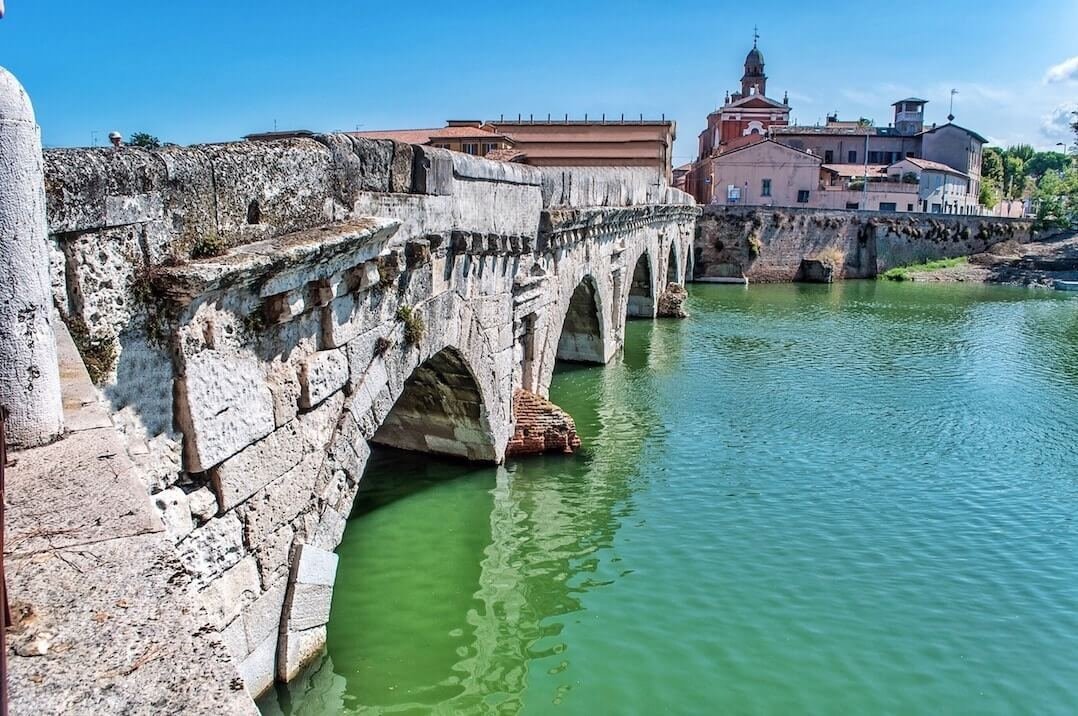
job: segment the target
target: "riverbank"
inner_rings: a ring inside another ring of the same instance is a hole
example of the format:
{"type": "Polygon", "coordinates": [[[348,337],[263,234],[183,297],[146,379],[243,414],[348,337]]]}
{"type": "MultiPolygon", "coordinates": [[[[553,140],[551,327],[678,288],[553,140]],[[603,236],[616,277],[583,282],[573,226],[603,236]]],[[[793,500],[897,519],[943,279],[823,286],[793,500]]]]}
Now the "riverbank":
{"type": "Polygon", "coordinates": [[[1008,240],[994,245],[985,252],[971,255],[966,261],[943,267],[910,267],[901,273],[906,280],[924,282],[954,282],[987,283],[1052,288],[1057,280],[1078,281],[1078,232],[1071,232],[1043,241],[1024,243],[1008,240]]]}

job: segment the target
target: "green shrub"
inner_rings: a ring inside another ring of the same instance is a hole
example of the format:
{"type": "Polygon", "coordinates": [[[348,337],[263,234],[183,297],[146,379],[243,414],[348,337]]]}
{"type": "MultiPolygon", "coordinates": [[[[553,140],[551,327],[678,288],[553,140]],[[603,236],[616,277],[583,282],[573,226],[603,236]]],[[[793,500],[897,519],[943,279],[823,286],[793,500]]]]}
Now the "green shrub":
{"type": "Polygon", "coordinates": [[[415,345],[422,341],[425,330],[425,325],[421,315],[414,308],[406,306],[402,306],[398,308],[396,316],[404,325],[404,338],[407,345],[415,345]]]}
{"type": "Polygon", "coordinates": [[[754,259],[758,258],[762,252],[763,244],[757,235],[754,234],[749,236],[748,241],[748,252],[750,257],[754,259]]]}

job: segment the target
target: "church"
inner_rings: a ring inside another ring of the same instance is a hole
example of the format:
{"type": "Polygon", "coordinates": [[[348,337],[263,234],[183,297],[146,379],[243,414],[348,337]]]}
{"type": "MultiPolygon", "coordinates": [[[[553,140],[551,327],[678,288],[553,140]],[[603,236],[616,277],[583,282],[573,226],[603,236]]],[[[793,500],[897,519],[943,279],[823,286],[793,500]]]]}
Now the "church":
{"type": "Polygon", "coordinates": [[[685,178],[685,190],[695,196],[699,203],[708,203],[711,199],[711,187],[705,186],[707,159],[723,152],[732,150],[763,138],[769,134],[769,128],[773,126],[785,126],[789,125],[790,109],[786,93],[781,102],[767,97],[767,79],[763,54],[758,46],[759,36],[756,32],[752,48],[746,56],[740,90],[726,94],[722,106],[709,114],[707,118],[707,128],[699,134],[698,156],[685,178]]]}
{"type": "Polygon", "coordinates": [[[985,137],[953,123],[953,115],[942,125],[925,126],[924,111],[927,100],[911,97],[893,103],[893,122],[878,128],[872,120],[840,121],[837,114],[828,115],[826,124],[794,126],[790,123],[791,110],[786,92],[781,102],[767,96],[767,76],[756,33],[752,48],[746,56],[740,90],[725,96],[722,106],[708,115],[706,129],[700,133],[697,160],[674,171],[675,185],[692,194],[700,204],[732,204],[900,212],[980,214],[986,210],[978,204],[981,179],[980,166],[985,137]]]}

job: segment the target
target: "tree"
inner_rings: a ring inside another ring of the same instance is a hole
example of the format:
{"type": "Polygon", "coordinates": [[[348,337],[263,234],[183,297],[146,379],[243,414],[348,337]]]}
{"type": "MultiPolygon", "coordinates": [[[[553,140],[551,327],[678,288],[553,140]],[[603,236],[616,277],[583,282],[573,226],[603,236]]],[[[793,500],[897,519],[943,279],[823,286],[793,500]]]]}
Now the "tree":
{"type": "Polygon", "coordinates": [[[159,148],[161,144],[160,140],[155,136],[145,132],[134,132],[131,136],[127,145],[151,149],[159,148]]]}
{"type": "Polygon", "coordinates": [[[1066,228],[1078,225],[1078,169],[1071,165],[1061,172],[1052,171],[1046,172],[1039,181],[1033,194],[1033,199],[1036,206],[1036,221],[1039,226],[1047,228],[1066,228]]]}
{"type": "Polygon", "coordinates": [[[1036,152],[1032,146],[1028,144],[1019,144],[1010,147],[1006,150],[1006,154],[1012,156],[1016,157],[1024,163],[1029,161],[1033,157],[1036,152]]]}
{"type": "Polygon", "coordinates": [[[1034,179],[1038,179],[1044,175],[1047,171],[1062,171],[1071,165],[1071,159],[1067,154],[1059,152],[1037,152],[1029,160],[1024,163],[1024,168],[1027,174],[1034,179]]]}
{"type": "Polygon", "coordinates": [[[996,206],[1002,197],[1002,189],[1004,180],[1003,156],[1001,151],[994,147],[985,147],[982,154],[981,175],[982,179],[979,196],[979,204],[990,208],[996,206]]]}
{"type": "Polygon", "coordinates": [[[1003,194],[1005,198],[1015,199],[1021,198],[1025,189],[1026,177],[1023,160],[1019,157],[1012,154],[1008,151],[1003,158],[1003,171],[1004,177],[1002,187],[1003,194]]]}

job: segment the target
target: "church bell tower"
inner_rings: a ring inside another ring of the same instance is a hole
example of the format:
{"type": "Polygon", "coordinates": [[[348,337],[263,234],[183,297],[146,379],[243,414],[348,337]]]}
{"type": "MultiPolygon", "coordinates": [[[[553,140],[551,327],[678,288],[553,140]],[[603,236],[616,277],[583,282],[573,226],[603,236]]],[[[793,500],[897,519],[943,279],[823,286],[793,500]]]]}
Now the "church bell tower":
{"type": "Polygon", "coordinates": [[[741,81],[742,87],[741,96],[748,96],[753,93],[766,96],[766,85],[767,77],[764,71],[764,58],[758,47],[759,33],[754,29],[754,42],[753,47],[745,58],[745,71],[741,81]]]}

